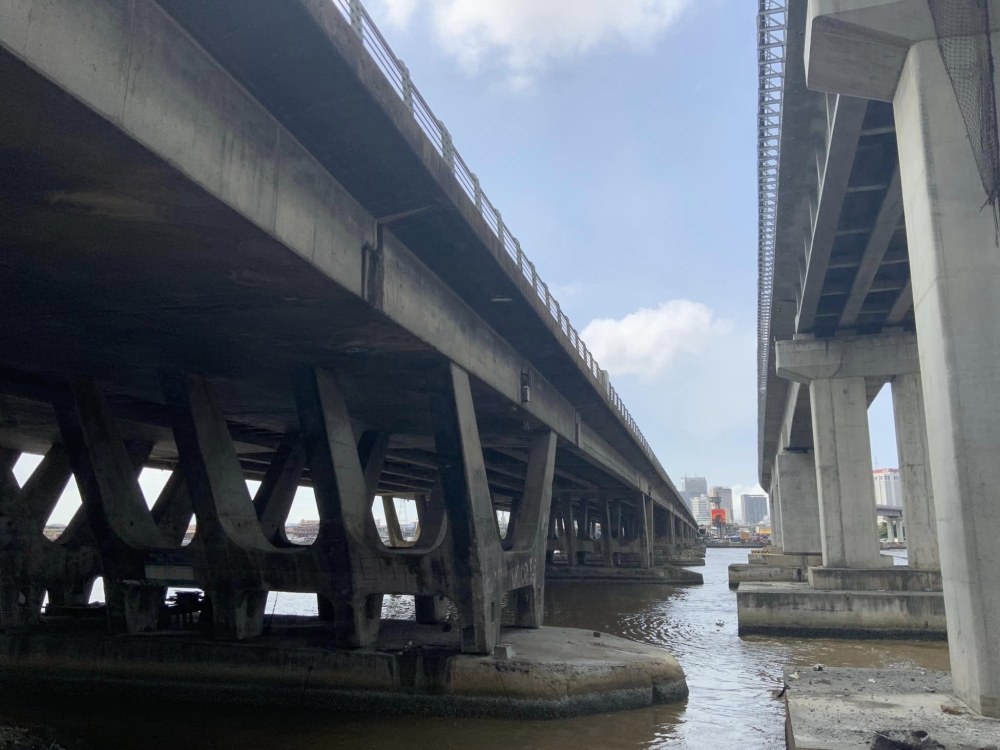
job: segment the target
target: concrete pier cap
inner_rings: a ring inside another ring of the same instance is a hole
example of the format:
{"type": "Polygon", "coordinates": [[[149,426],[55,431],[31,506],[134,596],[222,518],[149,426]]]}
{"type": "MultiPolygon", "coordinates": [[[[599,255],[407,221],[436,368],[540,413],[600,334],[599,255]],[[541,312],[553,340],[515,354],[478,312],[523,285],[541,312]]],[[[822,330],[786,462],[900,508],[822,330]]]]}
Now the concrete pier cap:
{"type": "MultiPolygon", "coordinates": [[[[935,38],[933,21],[926,0],[810,0],[806,21],[805,66],[807,85],[810,89],[882,101],[893,100],[910,46],[917,42],[935,38]]],[[[992,11],[1000,11],[1000,3],[994,0],[990,2],[992,11]]],[[[997,18],[998,14],[994,12],[990,17],[997,18]]]]}
{"type": "Polygon", "coordinates": [[[818,339],[799,339],[776,342],[776,371],[779,376],[805,384],[817,379],[859,377],[887,379],[900,374],[920,374],[920,367],[916,334],[900,331],[890,331],[875,335],[854,336],[818,339]]]}

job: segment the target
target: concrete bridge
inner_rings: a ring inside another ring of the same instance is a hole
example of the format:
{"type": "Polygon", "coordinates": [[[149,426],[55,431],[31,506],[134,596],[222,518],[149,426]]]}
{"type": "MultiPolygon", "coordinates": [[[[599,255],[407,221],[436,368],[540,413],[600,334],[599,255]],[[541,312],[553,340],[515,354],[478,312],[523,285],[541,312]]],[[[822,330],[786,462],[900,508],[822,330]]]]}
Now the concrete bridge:
{"type": "MultiPolygon", "coordinates": [[[[783,549],[789,570],[808,568],[812,587],[791,583],[790,597],[828,609],[826,619],[796,615],[804,628],[914,634],[947,631],[956,691],[975,711],[1000,717],[1000,635],[993,624],[1000,615],[1000,558],[991,552],[1000,534],[998,507],[1000,415],[996,399],[1000,376],[1000,266],[996,230],[970,143],[981,137],[967,129],[939,49],[938,36],[927,2],[878,0],[761,0],[760,33],[760,236],[759,449],[761,482],[770,492],[776,544],[783,549]],[[905,510],[909,566],[886,585],[878,546],[867,407],[887,383],[892,392],[905,510]],[[898,593],[877,602],[865,593],[889,587],[898,593]],[[854,589],[853,604],[831,589],[854,589]]],[[[779,587],[741,585],[741,625],[795,627],[787,605],[775,605],[779,587]]]]}
{"type": "Polygon", "coordinates": [[[648,569],[695,543],[697,524],[612,386],[411,81],[358,2],[320,0],[187,2],[140,0],[39,0],[0,7],[0,162],[2,344],[0,355],[0,610],[4,629],[37,622],[44,593],[63,613],[86,603],[95,577],[103,576],[113,630],[138,633],[160,627],[165,586],[197,587],[207,592],[215,638],[238,640],[261,634],[268,590],[315,593],[341,647],[366,647],[378,642],[383,594],[415,595],[417,623],[439,623],[449,600],[457,610],[461,651],[486,655],[498,644],[504,600],[509,600],[514,624],[536,629],[542,622],[546,558],[623,570],[648,569]],[[320,517],[319,539],[309,548],[288,543],[283,525],[299,485],[313,487],[320,517]],[[387,546],[376,534],[371,507],[377,496],[414,498],[420,519],[418,540],[403,541],[391,501],[385,503],[392,538],[387,546]],[[84,506],[55,543],[42,538],[42,528],[65,485],[75,476],[84,506]],[[149,511],[136,479],[142,466],[173,469],[171,480],[149,511]],[[21,452],[45,453],[45,459],[22,489],[10,471],[21,452]],[[181,546],[192,512],[198,521],[193,543],[181,546]],[[505,538],[498,533],[498,511],[511,513],[505,538]],[[245,487],[246,477],[263,481],[254,498],[245,487]]]}

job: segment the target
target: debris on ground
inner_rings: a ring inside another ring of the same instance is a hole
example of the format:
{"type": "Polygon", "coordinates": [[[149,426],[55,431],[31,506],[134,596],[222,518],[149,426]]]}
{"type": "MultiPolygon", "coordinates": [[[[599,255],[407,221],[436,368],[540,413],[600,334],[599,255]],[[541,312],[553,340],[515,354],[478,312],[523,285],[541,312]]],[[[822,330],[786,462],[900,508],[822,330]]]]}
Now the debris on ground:
{"type": "Polygon", "coordinates": [[[945,746],[935,740],[925,730],[886,730],[876,732],[870,746],[871,750],[945,750],[945,746]]]}

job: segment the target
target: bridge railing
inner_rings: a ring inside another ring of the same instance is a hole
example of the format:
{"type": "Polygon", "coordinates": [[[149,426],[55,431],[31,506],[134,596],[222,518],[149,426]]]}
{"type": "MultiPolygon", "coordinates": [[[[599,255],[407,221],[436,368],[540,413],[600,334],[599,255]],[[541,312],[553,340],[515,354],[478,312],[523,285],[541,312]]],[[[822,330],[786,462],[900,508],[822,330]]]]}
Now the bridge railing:
{"type": "Polygon", "coordinates": [[[534,265],[522,251],[520,244],[503,221],[502,215],[483,192],[478,179],[455,148],[451,135],[442,122],[436,118],[426,101],[413,84],[408,69],[394,54],[383,36],[359,0],[331,0],[350,23],[366,49],[407,107],[425,134],[453,171],[457,180],[500,241],[505,251],[516,263],[521,273],[528,281],[582,361],[584,367],[591,372],[606,389],[611,402],[627,424],[648,457],[659,467],[658,461],[641,431],[608,379],[607,372],[601,369],[592,354],[551,293],[547,284],[540,278],[534,265]]]}
{"type": "Polygon", "coordinates": [[[759,6],[757,35],[758,49],[758,78],[759,82],[757,116],[758,150],[758,200],[759,204],[758,269],[758,403],[760,424],[763,424],[767,386],[771,356],[771,309],[773,289],[776,218],[778,191],[779,157],[782,103],[785,69],[785,48],[787,28],[787,0],[758,0],[759,6]]]}

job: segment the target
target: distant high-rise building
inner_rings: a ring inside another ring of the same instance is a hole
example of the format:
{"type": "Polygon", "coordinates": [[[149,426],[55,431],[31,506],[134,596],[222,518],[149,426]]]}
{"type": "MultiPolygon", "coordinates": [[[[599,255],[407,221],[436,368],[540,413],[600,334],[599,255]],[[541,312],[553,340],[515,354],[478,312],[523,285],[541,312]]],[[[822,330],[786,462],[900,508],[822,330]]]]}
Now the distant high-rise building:
{"type": "Polygon", "coordinates": [[[719,507],[726,511],[726,521],[732,523],[735,519],[732,492],[731,488],[717,486],[709,488],[708,492],[709,498],[714,498],[719,500],[719,507]]]}
{"type": "Polygon", "coordinates": [[[766,495],[761,495],[741,494],[740,499],[742,519],[743,524],[748,525],[754,525],[759,524],[762,520],[768,516],[768,499],[766,495]]]}
{"type": "Polygon", "coordinates": [[[903,507],[903,489],[899,469],[878,469],[873,471],[873,476],[876,505],[882,505],[894,507],[903,507]]]}
{"type": "Polygon", "coordinates": [[[706,478],[702,477],[684,477],[681,481],[680,491],[690,493],[691,498],[708,494],[708,487],[706,478]]]}
{"type": "Polygon", "coordinates": [[[697,522],[701,525],[707,525],[711,523],[711,510],[710,499],[707,494],[702,494],[692,498],[691,502],[692,504],[691,510],[697,522]]]}

